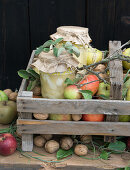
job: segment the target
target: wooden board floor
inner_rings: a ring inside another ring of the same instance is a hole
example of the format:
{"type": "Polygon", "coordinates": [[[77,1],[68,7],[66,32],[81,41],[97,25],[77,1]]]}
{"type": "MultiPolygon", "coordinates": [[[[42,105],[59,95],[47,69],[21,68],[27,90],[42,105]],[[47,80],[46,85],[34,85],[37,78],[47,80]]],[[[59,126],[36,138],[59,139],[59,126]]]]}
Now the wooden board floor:
{"type": "MultiPolygon", "coordinates": [[[[32,170],[36,169],[47,170],[55,169],[66,170],[94,170],[109,169],[113,169],[128,166],[128,165],[130,162],[130,156],[129,154],[129,158],[125,155],[124,154],[120,155],[120,154],[111,155],[110,159],[108,160],[89,160],[81,158],[75,155],[74,155],[69,159],[65,161],[58,163],[46,163],[32,158],[30,159],[25,157],[20,154],[20,152],[16,151],[13,155],[5,157],[4,156],[0,156],[0,170],[18,170],[16,169],[23,170],[32,170]]],[[[32,152],[26,152],[34,156],[35,156],[39,157],[44,160],[51,160],[56,161],[56,154],[49,154],[44,151],[44,149],[39,149],[41,148],[34,147],[34,151],[35,151],[47,156],[41,156],[36,154],[32,152]]],[[[92,157],[94,155],[90,153],[86,156],[88,157],[92,157]]],[[[5,128],[5,126],[0,126],[0,129],[5,128]]]]}

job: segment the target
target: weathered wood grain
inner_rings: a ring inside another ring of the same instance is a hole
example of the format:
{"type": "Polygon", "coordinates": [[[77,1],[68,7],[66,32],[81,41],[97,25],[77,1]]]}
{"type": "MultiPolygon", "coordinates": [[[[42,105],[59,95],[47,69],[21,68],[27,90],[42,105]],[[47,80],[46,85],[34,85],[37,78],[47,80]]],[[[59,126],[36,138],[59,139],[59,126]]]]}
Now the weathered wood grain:
{"type": "Polygon", "coordinates": [[[74,121],[61,121],[43,120],[45,121],[38,120],[24,119],[21,119],[17,120],[17,127],[19,132],[25,134],[59,134],[78,135],[110,135],[117,136],[115,135],[122,136],[129,136],[130,134],[130,123],[128,122],[96,122],[74,121]]]}
{"type": "MultiPolygon", "coordinates": [[[[114,61],[110,61],[109,64],[110,80],[111,85],[110,90],[110,99],[113,100],[122,100],[122,96],[123,80],[123,72],[122,61],[118,60],[112,60],[114,61]]],[[[114,55],[114,56],[118,55],[121,53],[121,49],[117,54],[116,50],[118,50],[121,46],[121,41],[109,41],[109,55],[111,58],[113,53],[114,55]]],[[[113,115],[107,115],[106,120],[106,121],[113,122],[118,122],[119,120],[119,116],[113,115]]],[[[116,137],[110,136],[112,137],[107,137],[107,136],[103,139],[107,142],[112,142],[116,141],[116,137]]]]}
{"type": "MultiPolygon", "coordinates": [[[[22,134],[22,150],[25,151],[32,151],[33,149],[33,134],[22,134]]],[[[30,113],[25,112],[23,113],[20,112],[19,115],[19,120],[20,118],[25,119],[32,119],[32,114],[30,113]]],[[[25,98],[30,98],[34,95],[32,94],[34,93],[30,92],[27,93],[23,91],[20,95],[25,96],[27,97],[25,98]]],[[[18,132],[19,134],[19,129],[18,132]]]]}
{"type": "Polygon", "coordinates": [[[77,100],[61,99],[52,99],[38,98],[34,98],[18,97],[17,102],[17,108],[18,112],[22,112],[39,113],[47,113],[66,114],[84,114],[88,113],[99,114],[118,115],[130,115],[130,101],[126,101],[108,100],[94,100],[96,99],[90,100],[81,99],[77,100]]]}

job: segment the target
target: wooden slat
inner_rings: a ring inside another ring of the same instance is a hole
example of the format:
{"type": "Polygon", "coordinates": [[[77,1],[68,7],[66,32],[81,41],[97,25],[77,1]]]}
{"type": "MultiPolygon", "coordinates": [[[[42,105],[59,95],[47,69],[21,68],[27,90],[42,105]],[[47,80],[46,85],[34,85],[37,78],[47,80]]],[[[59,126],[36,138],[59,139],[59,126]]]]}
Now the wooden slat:
{"type": "Polygon", "coordinates": [[[41,113],[47,113],[66,114],[84,114],[88,113],[99,114],[118,115],[130,115],[130,101],[104,100],[87,100],[83,99],[77,100],[59,99],[52,99],[38,98],[34,98],[18,97],[17,102],[17,108],[18,112],[22,112],[41,113]]]}
{"type": "MultiPolygon", "coordinates": [[[[22,96],[21,92],[22,94],[22,91],[25,91],[27,86],[27,80],[25,79],[23,79],[18,93],[18,96],[22,96]]],[[[31,55],[31,57],[29,61],[28,65],[26,69],[28,69],[30,66],[34,58],[35,51],[34,49],[31,55]]]]}
{"type": "MultiPolygon", "coordinates": [[[[123,80],[123,72],[122,61],[118,60],[114,60],[109,62],[110,79],[111,86],[110,91],[110,99],[113,100],[122,100],[122,96],[123,80]]],[[[117,54],[116,50],[118,50],[121,46],[121,41],[109,41],[109,56],[112,57],[113,52],[115,56],[119,54],[120,52],[121,54],[121,49],[117,54]]],[[[119,116],[115,115],[107,115],[106,120],[106,121],[113,122],[118,122],[119,120],[119,116]]],[[[107,142],[114,142],[116,141],[116,137],[110,136],[112,137],[107,137],[107,136],[103,139],[107,142]]]]}
{"type": "MultiPolygon", "coordinates": [[[[22,134],[22,150],[25,151],[32,151],[33,149],[33,134],[22,134]]],[[[32,114],[30,113],[25,112],[23,113],[20,112],[19,115],[19,120],[20,118],[27,119],[32,119],[32,114]]],[[[33,93],[31,92],[22,91],[20,95],[25,96],[27,97],[25,98],[31,98],[33,95],[33,93]]],[[[19,134],[19,129],[18,132],[19,134]]]]}
{"type": "Polygon", "coordinates": [[[45,121],[39,120],[34,120],[21,119],[17,120],[17,126],[19,133],[28,134],[57,134],[80,135],[104,135],[123,136],[129,136],[130,134],[130,123],[128,122],[93,122],[77,121],[79,122],[71,121],[61,121],[43,120],[45,121]]]}

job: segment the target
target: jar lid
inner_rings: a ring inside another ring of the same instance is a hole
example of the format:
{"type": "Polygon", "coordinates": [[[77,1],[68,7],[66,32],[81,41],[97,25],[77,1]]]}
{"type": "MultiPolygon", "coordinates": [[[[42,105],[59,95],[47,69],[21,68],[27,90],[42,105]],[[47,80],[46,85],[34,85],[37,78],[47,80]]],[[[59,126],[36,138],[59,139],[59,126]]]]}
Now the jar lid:
{"type": "Polygon", "coordinates": [[[63,41],[71,41],[73,43],[83,45],[90,45],[88,44],[92,41],[88,33],[88,28],[75,26],[62,26],[57,28],[57,32],[49,36],[54,40],[58,38],[63,38],[63,41]]]}

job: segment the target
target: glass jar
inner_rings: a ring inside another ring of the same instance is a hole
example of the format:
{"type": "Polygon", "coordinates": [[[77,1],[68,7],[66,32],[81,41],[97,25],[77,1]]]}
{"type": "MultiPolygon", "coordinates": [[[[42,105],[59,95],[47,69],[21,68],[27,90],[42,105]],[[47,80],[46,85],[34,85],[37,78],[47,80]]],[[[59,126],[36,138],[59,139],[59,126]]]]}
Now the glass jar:
{"type": "Polygon", "coordinates": [[[71,70],[69,70],[67,71],[62,73],[56,72],[58,73],[48,73],[40,72],[41,88],[42,97],[44,98],[55,99],[64,99],[64,89],[66,86],[67,85],[63,82],[65,82],[66,78],[68,78],[72,80],[75,78],[75,72],[71,70]]]}

